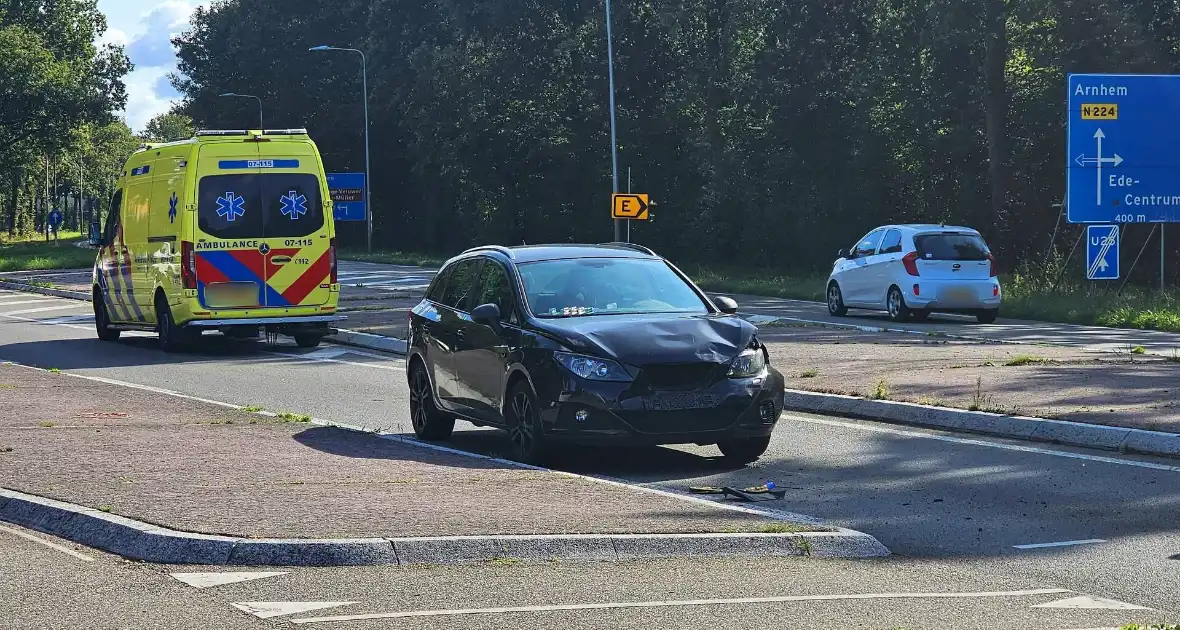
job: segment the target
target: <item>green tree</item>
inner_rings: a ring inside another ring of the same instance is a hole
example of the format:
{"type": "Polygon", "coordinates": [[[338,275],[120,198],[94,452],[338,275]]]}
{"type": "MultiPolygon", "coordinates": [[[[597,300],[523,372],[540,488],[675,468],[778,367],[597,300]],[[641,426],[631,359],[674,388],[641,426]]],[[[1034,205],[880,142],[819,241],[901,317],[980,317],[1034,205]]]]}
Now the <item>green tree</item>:
{"type": "Polygon", "coordinates": [[[154,142],[172,142],[191,138],[194,132],[193,121],[189,116],[175,113],[164,113],[156,116],[149,121],[140,135],[145,141],[154,142]]]}

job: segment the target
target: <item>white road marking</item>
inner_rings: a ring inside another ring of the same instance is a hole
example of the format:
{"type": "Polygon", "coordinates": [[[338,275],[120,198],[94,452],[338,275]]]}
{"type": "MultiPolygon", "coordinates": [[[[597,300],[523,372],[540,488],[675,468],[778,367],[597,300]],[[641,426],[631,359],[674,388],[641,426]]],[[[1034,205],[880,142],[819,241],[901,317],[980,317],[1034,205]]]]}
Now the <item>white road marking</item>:
{"type": "Polygon", "coordinates": [[[1054,450],[1020,445],[995,442],[972,438],[962,438],[945,435],[903,430],[858,423],[797,416],[785,413],[783,417],[800,422],[897,435],[961,444],[987,447],[1005,450],[1111,464],[1170,472],[1180,472],[1180,466],[1175,466],[1149,462],[1054,450]]]}
{"type": "Polygon", "coordinates": [[[667,601],[624,602],[483,608],[476,609],[426,610],[290,619],[291,623],[302,624],[363,620],[491,614],[616,609],[756,604],[798,602],[894,599],[956,599],[1018,597],[1060,594],[1072,592],[1064,589],[1036,589],[1020,591],[937,593],[894,593],[811,595],[667,601]]]}
{"type": "Polygon", "coordinates": [[[37,323],[48,325],[55,325],[74,322],[85,321],[93,321],[95,315],[91,314],[86,314],[84,315],[79,315],[67,316],[44,320],[36,320],[37,323]]]}
{"type": "Polygon", "coordinates": [[[1079,545],[1103,543],[1108,542],[1103,539],[1088,539],[1086,540],[1079,540],[1042,543],[1019,545],[1014,545],[1015,548],[1025,550],[1032,549],[1053,548],[1079,545]]]}
{"type": "Polygon", "coordinates": [[[85,307],[79,303],[73,303],[71,304],[65,304],[54,306],[44,307],[32,309],[26,309],[1,313],[0,316],[10,317],[58,310],[82,308],[85,307]]]}
{"type": "Polygon", "coordinates": [[[193,572],[189,573],[172,573],[170,576],[194,588],[205,588],[286,575],[288,572],[193,572]]]}
{"type": "MultiPolygon", "coordinates": [[[[39,304],[49,302],[53,301],[48,298],[28,299],[24,299],[12,301],[8,301],[13,297],[18,297],[16,296],[4,296],[0,298],[0,306],[5,307],[26,304],[39,304]]],[[[19,296],[23,298],[28,296],[19,296]]]]}
{"type": "Polygon", "coordinates": [[[356,604],[357,602],[243,602],[231,604],[236,608],[263,619],[334,607],[356,604]]]}
{"type": "Polygon", "coordinates": [[[59,544],[4,526],[0,526],[0,530],[53,549],[84,561],[93,562],[94,558],[59,544]]]}
{"type": "Polygon", "coordinates": [[[1084,595],[1032,606],[1034,608],[1080,609],[1138,610],[1153,610],[1149,608],[1109,599],[1088,596],[1084,595]]]}
{"type": "Polygon", "coordinates": [[[312,359],[330,359],[349,353],[348,349],[336,347],[330,347],[326,348],[322,348],[305,354],[299,355],[303,358],[312,359]]]}
{"type": "MultiPolygon", "coordinates": [[[[268,351],[268,353],[281,356],[313,362],[342,364],[347,365],[366,368],[381,369],[396,371],[405,371],[405,366],[400,364],[386,365],[372,363],[366,363],[350,361],[332,358],[319,357],[311,356],[316,353],[306,354],[300,354],[277,351],[268,351]]],[[[389,361],[388,357],[378,357],[378,358],[389,361]]],[[[347,353],[352,354],[352,351],[346,351],[347,353]]]]}

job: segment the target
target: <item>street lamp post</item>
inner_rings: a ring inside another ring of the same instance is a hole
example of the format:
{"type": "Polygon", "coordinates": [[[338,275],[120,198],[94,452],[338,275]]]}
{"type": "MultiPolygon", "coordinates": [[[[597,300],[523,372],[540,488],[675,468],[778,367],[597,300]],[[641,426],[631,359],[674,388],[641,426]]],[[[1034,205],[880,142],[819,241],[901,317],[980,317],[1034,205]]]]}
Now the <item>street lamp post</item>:
{"type": "Polygon", "coordinates": [[[373,210],[371,199],[371,185],[370,160],[369,125],[367,80],[367,63],[365,55],[361,50],[353,48],[345,48],[322,45],[308,49],[315,52],[332,51],[354,52],[360,55],[362,68],[362,80],[364,115],[365,172],[366,218],[366,237],[367,251],[371,253],[372,249],[373,219],[372,221],[373,210]]]}
{"type": "Polygon", "coordinates": [[[265,129],[263,115],[263,105],[262,101],[259,97],[251,95],[232,93],[234,92],[219,94],[220,97],[251,98],[257,100],[259,105],[260,127],[259,126],[260,131],[265,129]]]}
{"type": "MultiPolygon", "coordinates": [[[[611,9],[611,0],[605,0],[606,26],[608,58],[609,96],[611,139],[613,193],[619,193],[618,161],[617,150],[616,121],[615,93],[613,59],[613,47],[611,9]]],[[[614,238],[616,242],[621,241],[621,220],[614,219],[614,238]]]]}

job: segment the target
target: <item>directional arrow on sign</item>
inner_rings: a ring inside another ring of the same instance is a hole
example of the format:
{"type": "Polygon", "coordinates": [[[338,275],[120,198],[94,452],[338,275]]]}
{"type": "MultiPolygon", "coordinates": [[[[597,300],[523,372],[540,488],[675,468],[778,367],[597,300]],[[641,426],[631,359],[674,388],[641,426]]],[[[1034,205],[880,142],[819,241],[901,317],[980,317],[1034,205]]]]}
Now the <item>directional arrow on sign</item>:
{"type": "Polygon", "coordinates": [[[629,219],[642,220],[647,219],[649,207],[648,198],[648,194],[621,194],[615,193],[612,198],[612,218],[617,219],[629,219]]]}

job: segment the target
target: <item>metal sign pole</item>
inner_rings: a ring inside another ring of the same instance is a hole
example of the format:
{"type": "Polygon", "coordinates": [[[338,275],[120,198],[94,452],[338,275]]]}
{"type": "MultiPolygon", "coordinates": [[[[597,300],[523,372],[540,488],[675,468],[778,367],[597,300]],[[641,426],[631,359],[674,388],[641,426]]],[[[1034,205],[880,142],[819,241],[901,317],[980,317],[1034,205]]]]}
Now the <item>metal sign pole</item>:
{"type": "MultiPolygon", "coordinates": [[[[609,101],[610,113],[612,167],[613,193],[619,193],[617,149],[616,120],[615,95],[611,9],[611,0],[605,0],[606,28],[608,51],[609,101]]],[[[621,241],[621,220],[615,218],[614,225],[614,241],[621,241]]]]}
{"type": "MultiPolygon", "coordinates": [[[[631,242],[631,227],[632,221],[629,220],[625,222],[626,224],[626,242],[629,243],[631,242]]],[[[627,172],[627,193],[630,194],[631,192],[631,167],[628,167],[627,172]]]]}
{"type": "Polygon", "coordinates": [[[1162,223],[1160,225],[1160,290],[1162,294],[1165,290],[1165,238],[1166,224],[1162,223]]]}

